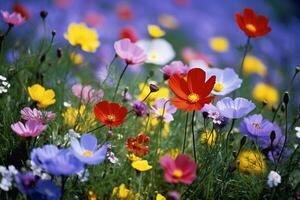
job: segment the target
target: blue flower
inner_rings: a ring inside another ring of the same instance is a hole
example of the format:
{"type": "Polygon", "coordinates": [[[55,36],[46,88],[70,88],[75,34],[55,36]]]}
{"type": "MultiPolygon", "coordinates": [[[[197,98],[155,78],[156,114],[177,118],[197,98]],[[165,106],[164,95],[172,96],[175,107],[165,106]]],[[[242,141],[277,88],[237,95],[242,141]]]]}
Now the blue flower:
{"type": "Polygon", "coordinates": [[[39,180],[39,177],[35,175],[31,172],[26,172],[22,173],[18,173],[15,177],[16,187],[17,185],[18,190],[24,194],[29,194],[34,189],[36,185],[39,180]]]}
{"type": "Polygon", "coordinates": [[[61,196],[61,192],[60,188],[51,181],[49,180],[40,180],[37,184],[33,191],[29,194],[30,199],[33,200],[59,200],[61,196]]]}
{"type": "Polygon", "coordinates": [[[233,100],[232,98],[228,97],[227,97],[217,102],[216,106],[224,117],[231,119],[238,119],[248,114],[249,113],[256,107],[255,104],[248,100],[240,97],[233,100]]]}
{"type": "Polygon", "coordinates": [[[71,138],[71,148],[74,155],[77,158],[82,162],[88,164],[92,165],[96,165],[104,161],[106,157],[107,150],[107,146],[105,143],[101,148],[97,149],[97,139],[94,135],[88,134],[83,134],[81,137],[80,142],[75,138],[71,138]]]}
{"type": "Polygon", "coordinates": [[[44,169],[49,173],[53,175],[71,175],[75,174],[83,169],[83,163],[78,160],[71,152],[70,150],[66,149],[59,149],[54,145],[45,145],[44,147],[40,148],[33,149],[31,153],[31,158],[34,163],[44,169]]]}
{"type": "Polygon", "coordinates": [[[264,117],[260,114],[255,114],[244,118],[240,125],[240,132],[243,134],[248,136],[253,139],[257,139],[260,137],[269,137],[274,125],[268,120],[262,118],[264,117]]]}

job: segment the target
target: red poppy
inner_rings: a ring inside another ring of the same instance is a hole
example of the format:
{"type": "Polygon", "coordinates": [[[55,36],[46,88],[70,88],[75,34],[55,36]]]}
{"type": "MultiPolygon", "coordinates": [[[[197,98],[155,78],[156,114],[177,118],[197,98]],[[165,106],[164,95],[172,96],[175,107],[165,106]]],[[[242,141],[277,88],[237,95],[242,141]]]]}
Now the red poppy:
{"type": "Polygon", "coordinates": [[[95,115],[98,120],[104,124],[109,127],[117,126],[123,123],[128,112],[126,107],[121,106],[117,103],[110,103],[106,101],[101,101],[95,105],[93,110],[95,115]]]}
{"type": "Polygon", "coordinates": [[[134,43],[137,42],[138,38],[138,37],[134,29],[130,27],[125,27],[121,29],[120,34],[120,38],[122,39],[126,38],[130,39],[130,41],[134,43]]]}
{"type": "Polygon", "coordinates": [[[24,20],[29,20],[30,16],[30,14],[26,7],[25,8],[22,4],[18,3],[15,3],[13,6],[13,11],[18,13],[24,18],[26,19],[24,20]]]}
{"type": "Polygon", "coordinates": [[[176,96],[175,98],[171,98],[170,101],[179,109],[189,111],[196,111],[202,109],[205,104],[209,104],[214,98],[214,96],[208,96],[211,92],[214,86],[216,78],[215,76],[211,76],[206,82],[206,76],[205,71],[199,68],[192,68],[188,73],[187,77],[183,77],[177,74],[171,76],[168,82],[169,86],[172,91],[176,96]]]}
{"type": "Polygon", "coordinates": [[[132,152],[136,155],[139,156],[143,156],[148,153],[149,153],[149,149],[148,146],[144,146],[149,143],[150,139],[149,136],[144,135],[146,134],[140,133],[142,134],[138,134],[136,137],[132,138],[129,138],[128,137],[126,146],[128,151],[132,152]]]}
{"type": "Polygon", "coordinates": [[[249,8],[245,8],[242,16],[240,13],[236,13],[235,16],[236,21],[240,29],[245,32],[245,34],[249,37],[256,37],[263,36],[267,34],[271,31],[271,29],[268,25],[269,20],[268,17],[264,16],[256,15],[255,11],[249,8]]]}

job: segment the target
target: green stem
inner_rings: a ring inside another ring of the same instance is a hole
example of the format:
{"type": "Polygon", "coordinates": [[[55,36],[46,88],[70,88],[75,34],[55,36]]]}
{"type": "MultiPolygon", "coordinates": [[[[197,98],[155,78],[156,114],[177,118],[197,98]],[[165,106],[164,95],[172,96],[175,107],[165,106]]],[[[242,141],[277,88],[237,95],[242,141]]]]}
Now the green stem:
{"type": "Polygon", "coordinates": [[[240,71],[241,75],[243,71],[243,67],[246,55],[247,55],[248,50],[250,46],[250,37],[248,37],[247,40],[244,50],[242,60],[240,66],[240,71]]]}
{"type": "Polygon", "coordinates": [[[187,132],[188,118],[189,114],[187,111],[186,115],[185,130],[184,135],[184,139],[183,143],[182,152],[184,155],[186,143],[187,132]]]}
{"type": "Polygon", "coordinates": [[[192,118],[192,132],[193,146],[193,153],[195,162],[197,163],[196,148],[195,136],[194,125],[195,127],[194,121],[195,115],[195,111],[193,111],[192,118]]]}
{"type": "MultiPolygon", "coordinates": [[[[277,164],[279,163],[284,151],[286,145],[288,133],[288,104],[285,104],[285,136],[283,145],[278,158],[277,163],[277,164]]],[[[276,166],[277,168],[277,165],[276,166]]]]}
{"type": "Polygon", "coordinates": [[[127,62],[126,65],[121,74],[118,80],[114,93],[113,98],[113,102],[115,100],[116,94],[118,90],[120,83],[121,80],[125,73],[125,72],[129,65],[127,62]]]}
{"type": "Polygon", "coordinates": [[[225,151],[225,155],[227,156],[228,147],[228,143],[230,136],[230,134],[233,129],[235,123],[235,119],[233,119],[231,125],[231,126],[226,136],[225,151]]]}
{"type": "Polygon", "coordinates": [[[103,85],[110,75],[111,73],[111,69],[110,71],[111,66],[114,62],[117,57],[117,54],[115,54],[113,58],[109,64],[108,66],[107,64],[106,71],[107,69],[107,74],[105,78],[102,83],[102,85],[103,85]]]}

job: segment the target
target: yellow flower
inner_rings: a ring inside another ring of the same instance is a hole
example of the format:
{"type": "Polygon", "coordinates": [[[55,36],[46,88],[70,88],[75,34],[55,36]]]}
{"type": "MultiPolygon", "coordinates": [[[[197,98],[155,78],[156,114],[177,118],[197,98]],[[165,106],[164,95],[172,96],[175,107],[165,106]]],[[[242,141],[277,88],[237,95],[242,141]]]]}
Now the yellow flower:
{"type": "Polygon", "coordinates": [[[76,124],[76,131],[83,132],[84,132],[90,129],[96,124],[95,116],[90,112],[86,112],[86,110],[85,106],[81,105],[79,111],[75,108],[71,107],[67,108],[67,109],[62,115],[64,119],[64,123],[71,127],[74,127],[76,124]]]}
{"type": "MultiPolygon", "coordinates": [[[[155,99],[158,98],[168,98],[169,96],[169,89],[165,87],[160,87],[158,91],[151,94],[150,95],[147,99],[146,102],[147,102],[151,105],[154,105],[155,99]]],[[[150,90],[149,86],[144,84],[145,83],[141,83],[140,85],[139,83],[139,87],[141,94],[139,96],[139,100],[142,100],[149,94],[150,90]]]]}
{"type": "Polygon", "coordinates": [[[156,197],[156,200],[166,200],[166,199],[163,195],[162,196],[159,192],[156,197]]]}
{"type": "Polygon", "coordinates": [[[96,194],[92,191],[88,191],[88,200],[97,200],[97,198],[96,194]]]}
{"type": "Polygon", "coordinates": [[[249,55],[247,56],[246,56],[244,61],[243,68],[243,73],[246,74],[257,74],[261,76],[265,76],[267,74],[267,70],[265,65],[264,64],[261,60],[254,56],[249,55]]]}
{"type": "Polygon", "coordinates": [[[164,15],[160,15],[158,19],[158,20],[162,26],[167,27],[165,28],[173,29],[177,28],[178,24],[178,23],[177,19],[173,16],[172,15],[162,14],[164,15]]]}
{"type": "Polygon", "coordinates": [[[164,36],[165,35],[165,31],[162,30],[159,26],[150,24],[151,25],[147,25],[149,26],[147,27],[149,35],[154,38],[159,38],[164,36]]]}
{"type": "Polygon", "coordinates": [[[28,87],[28,92],[32,100],[37,101],[37,106],[41,108],[45,108],[49,106],[50,105],[54,104],[56,102],[55,97],[55,92],[51,89],[47,89],[47,90],[42,86],[38,84],[35,84],[30,87],[28,87]]]}
{"type": "Polygon", "coordinates": [[[211,49],[215,51],[220,53],[225,52],[227,52],[229,48],[229,40],[228,42],[227,38],[223,37],[214,37],[209,40],[209,45],[211,49]]]}
{"type": "Polygon", "coordinates": [[[117,197],[118,199],[125,200],[138,200],[139,198],[139,194],[137,193],[136,192],[135,196],[131,190],[126,188],[125,184],[122,183],[119,187],[114,187],[112,192],[112,196],[110,197],[117,197]]]}
{"type": "Polygon", "coordinates": [[[267,103],[267,105],[272,106],[273,106],[277,104],[279,99],[279,95],[277,89],[274,87],[270,85],[263,83],[258,83],[254,88],[252,92],[252,95],[254,99],[258,101],[267,103]]]}
{"type": "Polygon", "coordinates": [[[142,159],[134,154],[130,154],[128,155],[127,153],[127,157],[130,161],[134,162],[135,161],[143,160],[142,159]]]}
{"type": "Polygon", "coordinates": [[[152,170],[152,166],[148,164],[148,161],[146,160],[137,160],[139,161],[135,161],[131,163],[131,166],[135,169],[141,172],[150,170],[151,168],[152,170]]]}
{"type": "MultiPolygon", "coordinates": [[[[159,123],[160,119],[159,119],[153,115],[151,113],[150,116],[150,120],[148,124],[147,130],[145,129],[146,127],[146,123],[147,125],[148,118],[144,118],[143,125],[144,125],[141,130],[141,132],[145,132],[149,130],[153,132],[159,123]]],[[[170,134],[170,123],[163,122],[162,137],[167,138],[170,134]]]]}
{"type": "Polygon", "coordinates": [[[73,51],[70,55],[70,58],[73,63],[77,65],[78,65],[82,64],[84,59],[82,55],[82,54],[74,52],[73,51]]]}
{"type": "Polygon", "coordinates": [[[249,173],[252,174],[256,174],[256,175],[265,173],[266,168],[266,164],[264,158],[264,157],[261,153],[254,151],[249,150],[245,150],[240,153],[238,158],[239,162],[239,168],[241,172],[249,173]]]}
{"type": "Polygon", "coordinates": [[[175,160],[177,157],[181,152],[178,148],[173,148],[175,149],[171,149],[164,154],[165,155],[169,155],[170,156],[175,160]]]}
{"type": "Polygon", "coordinates": [[[83,51],[90,52],[95,52],[100,45],[100,43],[98,39],[98,34],[96,30],[97,29],[89,28],[85,25],[87,24],[81,23],[70,23],[68,27],[68,32],[64,34],[64,38],[68,40],[70,44],[74,46],[79,45],[83,51]]]}
{"type": "Polygon", "coordinates": [[[200,139],[201,143],[206,143],[210,146],[214,146],[216,142],[216,136],[217,138],[216,132],[215,130],[211,131],[209,130],[205,130],[205,132],[204,132],[200,135],[200,139]]]}

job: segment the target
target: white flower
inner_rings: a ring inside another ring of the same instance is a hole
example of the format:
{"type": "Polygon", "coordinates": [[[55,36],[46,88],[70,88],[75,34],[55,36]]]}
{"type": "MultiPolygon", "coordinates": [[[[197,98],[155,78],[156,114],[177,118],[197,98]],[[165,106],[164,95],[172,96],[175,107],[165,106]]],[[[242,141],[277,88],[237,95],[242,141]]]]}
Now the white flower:
{"type": "Polygon", "coordinates": [[[65,102],[63,103],[64,107],[71,107],[73,105],[69,102],[65,102]]]}
{"type": "Polygon", "coordinates": [[[0,173],[2,178],[0,182],[0,189],[4,190],[5,191],[9,191],[10,187],[11,189],[12,183],[13,181],[15,176],[18,172],[14,166],[13,165],[9,165],[11,166],[7,166],[9,167],[7,168],[3,166],[0,166],[0,173]]]}
{"type": "Polygon", "coordinates": [[[80,181],[80,182],[84,182],[88,181],[88,178],[90,174],[88,170],[89,169],[83,169],[77,173],[78,177],[80,181]]]}
{"type": "Polygon", "coordinates": [[[7,78],[1,75],[0,76],[0,94],[5,93],[9,90],[7,89],[10,88],[10,84],[11,83],[7,82],[7,78]]]}
{"type": "Polygon", "coordinates": [[[141,40],[136,43],[139,46],[145,51],[148,57],[148,58],[146,61],[146,63],[152,63],[158,65],[164,65],[171,61],[175,56],[175,52],[172,46],[169,42],[164,39],[155,39],[151,40],[141,40]]]}
{"type": "Polygon", "coordinates": [[[42,171],[44,170],[37,165],[31,160],[27,160],[27,164],[33,173],[34,175],[38,176],[42,179],[44,180],[47,179],[47,180],[51,179],[50,175],[42,171]]]}
{"type": "Polygon", "coordinates": [[[296,135],[299,139],[300,137],[300,127],[295,127],[296,133],[296,135]]]}
{"type": "Polygon", "coordinates": [[[110,151],[107,155],[109,161],[113,164],[114,164],[118,163],[118,159],[114,154],[114,153],[110,151]]]}
{"type": "Polygon", "coordinates": [[[269,175],[268,176],[267,184],[268,184],[270,188],[278,186],[281,182],[281,177],[278,173],[274,171],[270,171],[269,175]]]}

